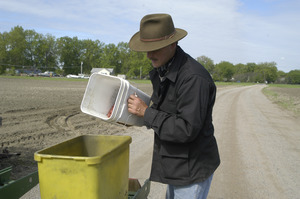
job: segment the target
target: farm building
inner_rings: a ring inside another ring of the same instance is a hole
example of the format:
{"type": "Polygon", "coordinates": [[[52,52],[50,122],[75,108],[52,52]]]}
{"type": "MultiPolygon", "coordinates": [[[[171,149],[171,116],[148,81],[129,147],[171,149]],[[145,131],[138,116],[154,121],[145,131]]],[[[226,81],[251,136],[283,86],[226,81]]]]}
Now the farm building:
{"type": "Polygon", "coordinates": [[[114,73],[114,72],[113,68],[94,68],[91,70],[91,74],[96,73],[102,74],[105,75],[113,75],[114,73]]]}

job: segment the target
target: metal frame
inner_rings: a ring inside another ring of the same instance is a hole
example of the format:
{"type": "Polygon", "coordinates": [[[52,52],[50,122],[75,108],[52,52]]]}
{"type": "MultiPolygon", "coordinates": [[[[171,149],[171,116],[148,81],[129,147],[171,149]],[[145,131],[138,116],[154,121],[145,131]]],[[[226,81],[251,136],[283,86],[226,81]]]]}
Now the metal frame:
{"type": "Polygon", "coordinates": [[[1,198],[18,199],[38,184],[39,181],[38,176],[38,171],[36,171],[22,178],[15,181],[11,180],[10,179],[10,178],[12,167],[10,167],[0,170],[0,196],[1,198]]]}

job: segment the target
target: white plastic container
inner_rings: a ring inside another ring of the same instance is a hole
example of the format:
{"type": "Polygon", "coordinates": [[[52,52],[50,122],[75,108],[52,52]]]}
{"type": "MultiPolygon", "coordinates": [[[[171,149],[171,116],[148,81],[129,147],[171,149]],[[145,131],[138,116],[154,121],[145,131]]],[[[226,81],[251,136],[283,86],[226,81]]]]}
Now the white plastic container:
{"type": "Polygon", "coordinates": [[[115,122],[122,123],[128,125],[143,126],[143,118],[139,117],[128,112],[127,101],[130,95],[136,93],[139,98],[140,98],[149,106],[150,101],[150,97],[142,91],[138,89],[133,86],[126,80],[115,76],[103,75],[95,73],[90,76],[81,105],[81,111],[85,113],[99,118],[108,122],[115,122]],[[110,110],[114,106],[112,113],[109,117],[107,115],[110,110]]]}

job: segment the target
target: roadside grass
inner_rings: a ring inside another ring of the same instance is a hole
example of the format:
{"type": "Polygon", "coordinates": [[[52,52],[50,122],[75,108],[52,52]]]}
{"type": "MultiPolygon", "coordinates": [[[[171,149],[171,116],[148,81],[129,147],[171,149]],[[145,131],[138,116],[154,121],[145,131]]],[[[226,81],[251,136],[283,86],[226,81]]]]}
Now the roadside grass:
{"type": "Polygon", "coordinates": [[[139,79],[132,80],[130,79],[127,81],[132,82],[136,84],[151,84],[151,81],[149,80],[137,80],[139,79]]]}
{"type": "Polygon", "coordinates": [[[273,87],[286,88],[300,88],[300,84],[268,84],[269,87],[273,87]]]}
{"type": "Polygon", "coordinates": [[[300,112],[299,105],[300,101],[299,97],[295,96],[292,96],[292,92],[295,92],[294,88],[300,89],[300,85],[277,84],[276,84],[269,84],[267,87],[263,88],[262,92],[273,102],[278,105],[282,108],[286,110],[291,111],[297,116],[300,116],[300,112]],[[291,91],[283,93],[284,92],[280,92],[280,90],[275,90],[277,91],[272,90],[272,87],[280,88],[282,89],[289,90],[287,89],[291,90],[291,91]],[[286,93],[290,93],[290,95],[288,94],[286,93]]]}
{"type": "Polygon", "coordinates": [[[248,86],[255,85],[255,83],[248,83],[244,82],[246,83],[242,82],[238,83],[239,82],[215,82],[216,86],[248,86]]]}

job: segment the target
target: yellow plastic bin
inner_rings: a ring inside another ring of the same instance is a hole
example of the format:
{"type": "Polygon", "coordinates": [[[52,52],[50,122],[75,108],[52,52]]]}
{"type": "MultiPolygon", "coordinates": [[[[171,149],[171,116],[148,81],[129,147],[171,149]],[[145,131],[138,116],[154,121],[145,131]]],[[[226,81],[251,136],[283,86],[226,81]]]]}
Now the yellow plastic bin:
{"type": "Polygon", "coordinates": [[[42,150],[38,151],[34,154],[34,158],[38,165],[39,180],[41,196],[42,199],[76,199],[74,198],[83,199],[97,199],[101,198],[106,199],[128,198],[129,156],[129,145],[131,142],[131,136],[115,136],[93,135],[83,135],[42,150]]]}

